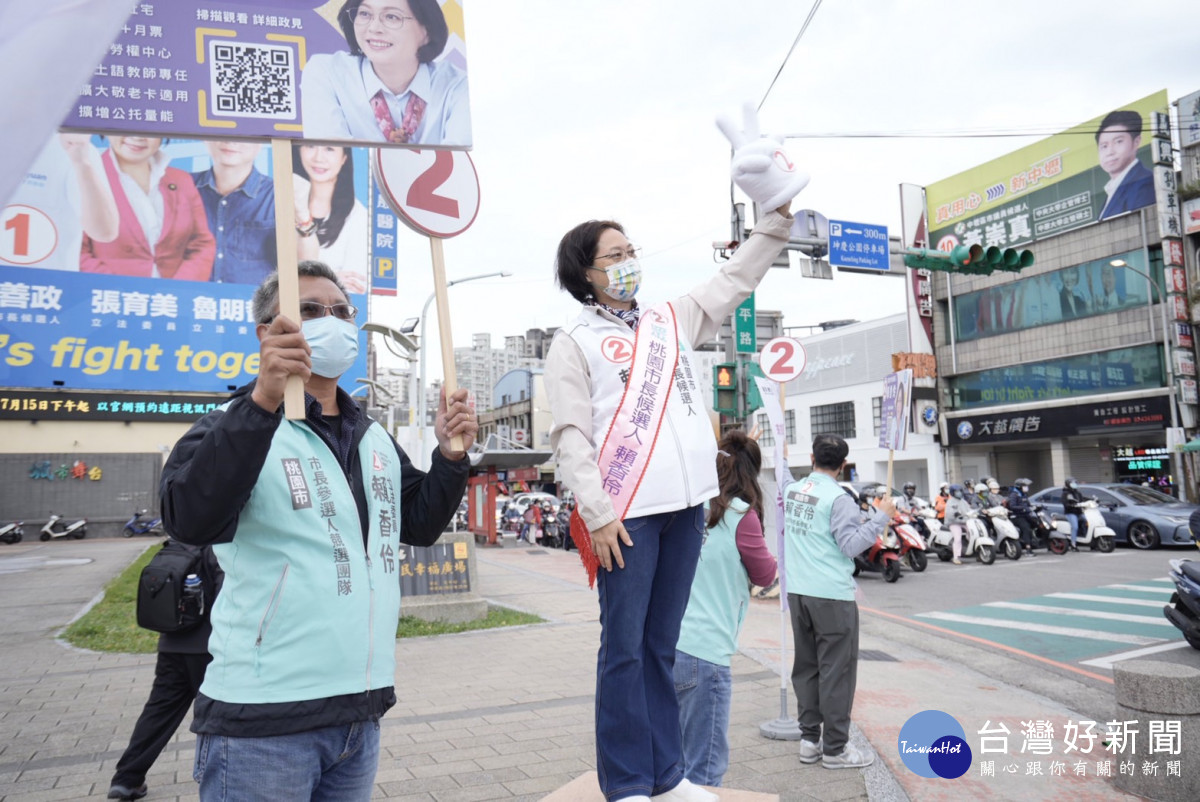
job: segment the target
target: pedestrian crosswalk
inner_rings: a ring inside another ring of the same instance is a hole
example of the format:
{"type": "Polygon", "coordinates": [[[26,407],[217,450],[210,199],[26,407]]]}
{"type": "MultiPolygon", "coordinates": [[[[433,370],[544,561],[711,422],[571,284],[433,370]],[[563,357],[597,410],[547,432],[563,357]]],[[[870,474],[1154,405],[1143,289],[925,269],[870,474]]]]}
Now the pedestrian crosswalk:
{"type": "Polygon", "coordinates": [[[998,601],[945,611],[918,613],[915,617],[948,629],[999,643],[1060,661],[1078,661],[1132,647],[1152,647],[1180,639],[1179,633],[1160,612],[1174,591],[1172,580],[1164,578],[1120,583],[1068,592],[1057,592],[1009,601],[998,601]]]}

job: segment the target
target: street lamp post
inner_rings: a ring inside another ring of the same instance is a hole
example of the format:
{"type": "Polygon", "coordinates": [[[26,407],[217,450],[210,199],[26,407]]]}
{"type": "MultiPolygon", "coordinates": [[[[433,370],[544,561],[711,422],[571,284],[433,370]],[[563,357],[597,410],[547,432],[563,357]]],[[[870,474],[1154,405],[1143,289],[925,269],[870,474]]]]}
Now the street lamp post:
{"type": "MultiPolygon", "coordinates": [[[[413,354],[421,346],[411,337],[411,332],[415,325],[415,319],[408,319],[399,331],[387,325],[368,321],[361,328],[369,333],[383,334],[385,346],[390,353],[409,362],[410,386],[409,404],[410,410],[410,426],[412,416],[411,411],[413,400],[412,385],[415,381],[415,372],[412,366],[416,359],[413,354]]],[[[395,436],[394,421],[395,400],[391,393],[386,393],[391,400],[388,410],[388,433],[395,436]]],[[[367,386],[379,390],[384,389],[372,380],[358,379],[367,386]]]]}
{"type": "MultiPolygon", "coordinates": [[[[1157,293],[1160,307],[1160,324],[1167,381],[1169,389],[1169,402],[1172,428],[1179,428],[1179,422],[1174,371],[1168,328],[1167,297],[1158,283],[1149,273],[1131,265],[1122,259],[1115,259],[1108,262],[1112,267],[1128,269],[1138,274],[1147,280],[1157,293]]],[[[1172,471],[1177,481],[1177,487],[1182,490],[1185,498],[1189,497],[1178,450],[1171,452],[1172,471]]]]}
{"type": "MultiPolygon", "coordinates": [[[[425,337],[425,329],[429,307],[436,297],[436,291],[429,295],[422,308],[420,319],[419,380],[417,404],[418,448],[417,467],[428,468],[425,441],[425,433],[427,418],[426,363],[427,341],[425,337]]],[[[512,273],[505,271],[496,271],[447,281],[446,289],[457,284],[493,277],[510,277],[512,273]]]]}

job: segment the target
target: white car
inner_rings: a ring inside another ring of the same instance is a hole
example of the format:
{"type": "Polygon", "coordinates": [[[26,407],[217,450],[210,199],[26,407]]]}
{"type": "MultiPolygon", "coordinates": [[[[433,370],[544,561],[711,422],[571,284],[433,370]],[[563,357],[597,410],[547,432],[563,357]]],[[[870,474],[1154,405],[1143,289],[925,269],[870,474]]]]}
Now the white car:
{"type": "Polygon", "coordinates": [[[528,507],[530,503],[535,501],[540,504],[547,499],[551,503],[553,511],[557,514],[560,506],[560,502],[558,498],[552,494],[541,492],[524,492],[513,495],[512,502],[522,514],[528,507]]]}

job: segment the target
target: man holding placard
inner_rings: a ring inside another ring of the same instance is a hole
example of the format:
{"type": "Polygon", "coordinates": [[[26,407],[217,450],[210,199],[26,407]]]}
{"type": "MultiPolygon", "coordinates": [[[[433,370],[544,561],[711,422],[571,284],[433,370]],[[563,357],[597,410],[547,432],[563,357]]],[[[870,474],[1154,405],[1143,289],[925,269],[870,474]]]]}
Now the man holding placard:
{"type": "Polygon", "coordinates": [[[203,802],[230,799],[370,799],[378,762],[380,717],[394,704],[395,636],[400,604],[399,563],[401,544],[431,546],[452,518],[465,488],[469,466],[466,453],[479,427],[462,389],[441,400],[435,427],[438,443],[428,475],[413,467],[406,452],[337,385],[357,356],[356,311],[334,272],[321,262],[299,264],[300,322],[279,313],[279,277],[273,274],[256,291],[253,304],[261,361],[258,379],[234,393],[230,401],[197,422],[177,444],[164,468],[161,487],[164,527],[180,541],[212,546],[226,579],[212,611],[211,664],[196,701],[192,731],[198,734],[195,773],[203,802]],[[304,380],[304,419],[290,421],[281,415],[285,384],[294,375],[304,380]]]}

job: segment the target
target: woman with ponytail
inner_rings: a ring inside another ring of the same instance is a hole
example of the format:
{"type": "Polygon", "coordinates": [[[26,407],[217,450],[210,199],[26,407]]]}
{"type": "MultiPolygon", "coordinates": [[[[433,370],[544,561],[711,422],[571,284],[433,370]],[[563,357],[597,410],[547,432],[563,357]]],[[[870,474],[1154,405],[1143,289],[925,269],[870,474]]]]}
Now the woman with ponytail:
{"type": "Polygon", "coordinates": [[[768,550],[762,528],[763,498],[758,482],[762,456],[756,440],[741,430],[731,430],[720,440],[717,461],[719,495],[708,501],[705,535],[676,650],[674,681],[679,704],[686,778],[697,785],[720,786],[729,761],[727,734],[731,702],[731,662],[750,600],[749,583],[766,587],[776,578],[777,562],[768,550]]]}

